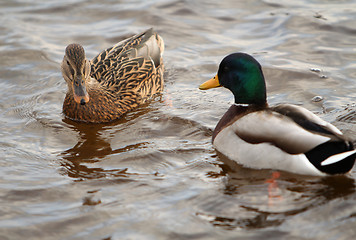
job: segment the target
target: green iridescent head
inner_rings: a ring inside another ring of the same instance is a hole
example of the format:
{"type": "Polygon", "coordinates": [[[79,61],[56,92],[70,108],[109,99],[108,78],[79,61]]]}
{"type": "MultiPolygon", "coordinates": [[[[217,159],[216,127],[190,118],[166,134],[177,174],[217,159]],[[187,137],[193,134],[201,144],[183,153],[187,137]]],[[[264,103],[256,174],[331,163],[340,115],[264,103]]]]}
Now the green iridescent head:
{"type": "Polygon", "coordinates": [[[215,87],[223,86],[229,89],[233,94],[235,98],[235,103],[242,104],[262,104],[266,103],[266,91],[265,80],[262,72],[261,65],[251,56],[247,54],[243,53],[235,53],[227,56],[223,59],[219,66],[218,72],[216,76],[208,81],[202,84],[199,88],[203,90],[215,87]]]}

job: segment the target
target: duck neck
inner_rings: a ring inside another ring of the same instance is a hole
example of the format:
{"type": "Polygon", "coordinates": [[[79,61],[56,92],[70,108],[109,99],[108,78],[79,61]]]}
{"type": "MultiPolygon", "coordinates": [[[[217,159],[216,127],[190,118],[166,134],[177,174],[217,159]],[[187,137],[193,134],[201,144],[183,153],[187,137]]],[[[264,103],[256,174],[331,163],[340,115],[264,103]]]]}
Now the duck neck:
{"type": "Polygon", "coordinates": [[[266,101],[262,103],[249,103],[251,104],[245,103],[236,103],[236,102],[232,105],[236,106],[234,107],[243,108],[256,109],[257,110],[261,108],[263,109],[264,108],[268,108],[268,104],[266,101]]]}

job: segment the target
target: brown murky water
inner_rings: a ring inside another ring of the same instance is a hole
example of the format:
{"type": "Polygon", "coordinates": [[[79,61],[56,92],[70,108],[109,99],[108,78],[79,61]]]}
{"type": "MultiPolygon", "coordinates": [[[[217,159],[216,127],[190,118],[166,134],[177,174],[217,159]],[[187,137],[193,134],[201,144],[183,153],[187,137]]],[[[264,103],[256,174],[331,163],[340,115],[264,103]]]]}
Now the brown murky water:
{"type": "Polygon", "coordinates": [[[278,239],[352,239],[356,237],[355,168],[346,176],[320,178],[301,176],[283,172],[274,182],[270,181],[273,171],[244,169],[217,154],[211,144],[212,129],[233,100],[229,91],[221,89],[204,92],[198,90],[198,85],[215,74],[219,61],[227,54],[237,51],[249,52],[262,63],[266,76],[270,103],[287,102],[302,105],[339,127],[343,132],[356,139],[356,109],[354,102],[356,95],[356,1],[296,1],[292,0],[216,1],[153,0],[149,1],[94,1],[64,0],[9,1],[1,0],[0,5],[0,120],[1,126],[0,139],[0,239],[278,239]],[[165,40],[166,85],[164,93],[148,104],[128,114],[117,122],[105,125],[80,124],[64,119],[61,109],[66,89],[59,67],[66,44],[77,41],[85,46],[89,58],[127,36],[137,33],[152,26],[165,40]],[[322,96],[322,101],[313,101],[314,96],[322,96]]]}

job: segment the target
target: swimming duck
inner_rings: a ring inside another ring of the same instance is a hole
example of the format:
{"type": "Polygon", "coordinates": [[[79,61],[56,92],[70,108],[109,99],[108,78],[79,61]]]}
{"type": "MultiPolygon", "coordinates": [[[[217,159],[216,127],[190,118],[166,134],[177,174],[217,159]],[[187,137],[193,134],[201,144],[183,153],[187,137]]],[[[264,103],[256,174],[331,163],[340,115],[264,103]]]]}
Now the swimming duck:
{"type": "Polygon", "coordinates": [[[282,170],[307,175],[316,175],[341,174],[346,173],[351,170],[354,164],[356,155],[352,142],[343,135],[341,131],[331,124],[323,120],[303,107],[290,104],[281,104],[269,107],[267,102],[265,81],[261,66],[252,56],[244,53],[235,53],[225,57],[220,64],[216,76],[199,86],[203,90],[222,86],[230,90],[234,95],[235,103],[231,106],[218,123],[213,133],[212,139],[214,147],[224,155],[240,164],[250,168],[282,170]]]}
{"type": "Polygon", "coordinates": [[[67,46],[65,50],[65,54],[61,65],[61,69],[63,77],[67,83],[68,89],[63,105],[63,112],[66,117],[73,120],[94,123],[103,123],[110,122],[121,117],[125,113],[135,108],[157,93],[163,92],[163,75],[164,67],[162,59],[162,55],[164,50],[164,43],[161,37],[150,28],[144,32],[126,39],[107,49],[100,53],[90,61],[86,59],[84,48],[80,45],[75,43],[67,46]]]}

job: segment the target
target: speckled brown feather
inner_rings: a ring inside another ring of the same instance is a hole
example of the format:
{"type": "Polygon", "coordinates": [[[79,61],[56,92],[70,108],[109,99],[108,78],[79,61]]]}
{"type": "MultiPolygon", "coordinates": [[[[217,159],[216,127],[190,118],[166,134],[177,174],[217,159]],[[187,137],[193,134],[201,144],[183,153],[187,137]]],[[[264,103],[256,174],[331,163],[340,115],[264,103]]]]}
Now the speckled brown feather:
{"type": "MultiPolygon", "coordinates": [[[[91,62],[91,71],[90,75],[94,80],[86,85],[91,100],[83,106],[75,102],[70,91],[68,92],[63,105],[63,113],[69,118],[73,120],[95,123],[109,122],[119,118],[125,113],[135,108],[156,94],[162,92],[163,88],[163,74],[164,68],[161,56],[164,48],[163,41],[151,28],[145,32],[127,39],[105,50],[95,57],[91,62]],[[133,55],[140,48],[153,36],[160,50],[159,59],[155,62],[153,57],[149,56],[133,55]]],[[[65,53],[76,56],[78,54],[75,49],[74,52],[65,53]]]]}
{"type": "Polygon", "coordinates": [[[65,54],[71,59],[72,59],[74,64],[76,65],[77,69],[80,69],[82,66],[84,62],[85,58],[85,52],[82,46],[75,44],[71,44],[66,47],[65,54]]]}

